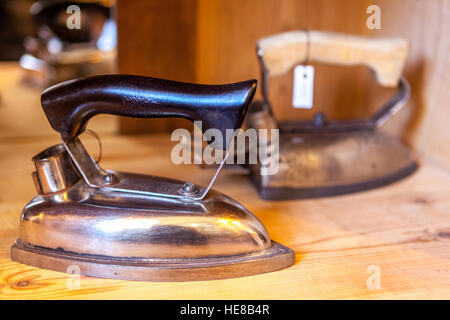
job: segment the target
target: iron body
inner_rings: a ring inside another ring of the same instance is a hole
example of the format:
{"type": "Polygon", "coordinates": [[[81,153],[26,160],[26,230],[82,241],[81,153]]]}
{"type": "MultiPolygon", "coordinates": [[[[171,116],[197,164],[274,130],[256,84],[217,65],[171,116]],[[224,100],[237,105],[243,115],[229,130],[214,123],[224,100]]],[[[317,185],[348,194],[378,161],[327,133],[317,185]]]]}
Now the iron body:
{"type": "MultiPolygon", "coordinates": [[[[66,272],[70,266],[77,265],[83,275],[132,280],[177,281],[216,279],[256,274],[281,269],[293,263],[293,251],[272,241],[262,223],[238,202],[216,191],[210,191],[203,200],[177,199],[149,196],[90,187],[80,178],[76,183],[63,191],[35,197],[23,210],[21,219],[20,238],[12,247],[12,260],[48,269],[66,272]]],[[[184,186],[183,182],[156,177],[116,172],[111,172],[119,180],[134,185],[150,185],[180,189],[184,186]]]]}
{"type": "Polygon", "coordinates": [[[287,200],[340,195],[367,190],[389,184],[407,176],[416,170],[417,165],[408,149],[396,140],[381,132],[367,131],[358,131],[358,132],[299,134],[281,134],[280,139],[279,172],[274,175],[260,175],[260,164],[250,166],[250,175],[262,198],[269,200],[287,200]]]}
{"type": "Polygon", "coordinates": [[[288,200],[339,195],[371,189],[391,183],[403,178],[415,171],[418,165],[410,151],[398,140],[385,134],[378,129],[406,104],[410,95],[410,87],[406,79],[400,77],[396,93],[381,109],[368,119],[345,121],[328,121],[323,114],[317,113],[312,121],[292,121],[280,122],[275,118],[268,95],[269,89],[269,74],[264,59],[263,51],[257,48],[262,74],[262,101],[255,101],[250,108],[246,120],[247,127],[257,129],[279,129],[280,133],[278,159],[279,157],[279,171],[273,175],[261,175],[261,163],[245,165],[247,172],[258,190],[261,197],[268,200],[288,200]]]}
{"type": "Polygon", "coordinates": [[[32,176],[39,194],[26,205],[21,215],[20,236],[11,249],[12,260],[39,267],[64,272],[76,265],[82,275],[132,280],[177,281],[208,280],[251,275],[278,270],[293,264],[295,252],[271,240],[263,224],[249,211],[236,201],[210,188],[218,172],[207,187],[165,178],[102,169],[87,152],[78,137],[92,113],[111,113],[131,116],[138,112],[142,116],[150,117],[156,112],[160,117],[166,114],[198,118],[191,113],[197,110],[208,126],[223,129],[239,127],[256,88],[256,81],[224,86],[204,86],[184,84],[149,78],[115,75],[73,81],[51,88],[42,95],[42,104],[51,124],[62,136],[62,143],[48,148],[33,158],[36,169],[32,176]],[[196,99],[185,101],[182,90],[198,90],[196,99]],[[86,105],[86,100],[94,101],[89,112],[77,107],[86,105]],[[126,109],[122,108],[122,98],[129,102],[126,109]],[[183,101],[172,101],[169,92],[183,101]],[[117,93],[112,85],[118,85],[123,91],[117,93]],[[203,106],[209,109],[207,115],[200,111],[203,106]],[[222,107],[219,99],[228,95],[222,107]],[[131,102],[127,93],[137,95],[131,102]],[[165,88],[164,96],[158,92],[159,88],[165,88]],[[207,90],[209,96],[202,95],[201,90],[207,90]],[[152,95],[152,100],[143,99],[147,95],[152,95]],[[218,92],[218,98],[210,96],[218,92]],[[157,101],[158,97],[169,100],[157,101]],[[108,105],[102,105],[107,99],[108,105]],[[184,100],[185,106],[179,106],[184,100]]]}

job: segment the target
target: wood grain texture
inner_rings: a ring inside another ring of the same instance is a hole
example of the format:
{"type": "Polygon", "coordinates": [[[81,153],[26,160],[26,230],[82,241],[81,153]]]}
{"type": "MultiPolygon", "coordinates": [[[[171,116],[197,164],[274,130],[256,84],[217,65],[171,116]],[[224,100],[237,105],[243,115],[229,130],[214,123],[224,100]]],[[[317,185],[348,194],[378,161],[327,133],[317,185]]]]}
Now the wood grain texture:
{"type": "MultiPolygon", "coordinates": [[[[206,1],[200,0],[198,4],[197,71],[196,79],[200,82],[225,82],[254,77],[261,78],[255,46],[258,39],[282,32],[306,29],[358,34],[361,28],[360,12],[366,11],[363,5],[357,1],[345,0],[340,1],[326,0],[252,0],[243,2],[222,0],[206,1]],[[346,15],[344,20],[342,11],[346,15]]],[[[349,68],[326,66],[315,63],[316,71],[315,75],[314,110],[296,109],[292,108],[292,86],[293,72],[270,79],[270,97],[278,120],[311,119],[315,112],[322,111],[331,119],[344,119],[369,116],[373,110],[368,103],[368,93],[374,85],[372,77],[366,68],[358,67],[349,68]]],[[[256,98],[260,98],[259,92],[256,98]]]]}
{"type": "MultiPolygon", "coordinates": [[[[382,29],[372,31],[364,28],[364,34],[378,36],[384,36],[395,35],[407,39],[411,43],[410,54],[405,69],[405,74],[412,87],[412,96],[408,105],[391,121],[387,124],[386,129],[391,133],[402,138],[411,146],[440,165],[450,169],[450,149],[448,145],[450,141],[450,130],[448,130],[448,119],[450,119],[450,110],[447,105],[450,98],[450,57],[448,53],[450,49],[450,37],[446,34],[450,27],[450,2],[446,0],[423,0],[413,1],[391,0],[380,0],[374,1],[366,0],[366,5],[375,4],[380,5],[382,17],[382,29]]],[[[371,100],[379,100],[377,96],[371,93],[371,100]]]]}
{"type": "MultiPolygon", "coordinates": [[[[52,131],[39,105],[39,92],[17,84],[12,76],[17,70],[11,64],[6,74],[4,64],[0,64],[1,75],[8,74],[9,81],[0,76],[2,99],[0,108],[0,214],[2,221],[0,225],[0,299],[302,299],[373,299],[394,298],[450,299],[450,177],[450,173],[426,159],[417,172],[406,179],[389,186],[363,193],[330,198],[298,201],[270,202],[261,200],[245,176],[222,172],[214,187],[238,200],[255,214],[264,223],[273,239],[296,250],[296,263],[290,268],[267,274],[227,280],[177,283],[136,282],[82,277],[79,289],[70,289],[71,279],[69,275],[28,266],[11,261],[9,253],[10,246],[18,236],[20,213],[24,205],[36,194],[30,174],[34,168],[30,158],[45,148],[60,141],[58,135],[52,131]],[[381,268],[381,289],[368,290],[366,283],[369,276],[366,269],[373,264],[381,268]],[[11,121],[18,113],[30,115],[22,121],[11,121]]],[[[168,161],[173,144],[168,134],[153,135],[121,136],[115,134],[112,119],[99,117],[92,120],[88,127],[100,133],[104,148],[104,156],[101,164],[105,168],[151,174],[186,180],[205,185],[213,173],[194,166],[177,166],[168,161]]],[[[94,156],[97,151],[96,141],[82,136],[87,147],[94,156]]]]}
{"type": "MultiPolygon", "coordinates": [[[[189,82],[195,82],[196,8],[196,0],[135,0],[131,1],[119,0],[117,4],[118,44],[118,67],[120,73],[149,76],[159,78],[189,82]]],[[[148,120],[124,118],[120,118],[120,130],[124,133],[134,133],[154,131],[169,131],[182,126],[186,123],[177,119],[158,119],[148,120]]]]}
{"type": "MultiPolygon", "coordinates": [[[[261,201],[245,177],[226,174],[219,177],[215,188],[237,199],[258,216],[266,226],[273,239],[296,250],[296,264],[282,271],[256,276],[215,281],[172,283],[133,282],[82,277],[80,289],[69,289],[67,285],[70,277],[65,274],[43,270],[13,262],[9,259],[9,247],[17,237],[20,210],[35,192],[29,173],[32,166],[29,157],[52,143],[46,136],[33,141],[3,142],[0,146],[0,166],[10,168],[0,172],[1,192],[0,212],[3,222],[0,226],[0,297],[4,299],[19,298],[44,299],[91,299],[95,298],[140,299],[213,299],[218,298],[233,299],[364,298],[450,298],[450,198],[450,175],[434,166],[424,162],[420,171],[409,178],[393,185],[376,190],[348,196],[303,201],[275,202],[261,201]],[[381,290],[369,290],[366,285],[367,269],[371,264],[381,268],[381,290]],[[13,145],[16,152],[10,152],[13,145]]],[[[191,180],[205,184],[211,173],[193,166],[178,167],[167,161],[171,145],[168,136],[153,136],[125,137],[106,135],[103,139],[105,153],[102,165],[107,168],[157,174],[191,180]]]]}
{"type": "Polygon", "coordinates": [[[346,66],[365,65],[374,71],[377,82],[382,86],[397,87],[407,58],[409,43],[403,38],[372,38],[336,33],[310,30],[312,31],[293,31],[281,33],[261,39],[257,43],[258,54],[262,56],[264,63],[269,75],[275,76],[284,74],[296,65],[314,62],[346,66]]]}
{"type": "MultiPolygon", "coordinates": [[[[446,130],[449,117],[449,83],[450,57],[447,53],[450,45],[450,39],[445,32],[450,29],[450,3],[446,0],[262,0],[196,0],[192,6],[184,7],[185,15],[177,11],[184,8],[179,6],[167,21],[180,28],[167,26],[150,12],[146,19],[135,19],[136,12],[140,12],[153,1],[141,0],[129,1],[119,0],[119,9],[123,6],[135,7],[140,2],[138,9],[119,11],[119,36],[122,28],[133,31],[125,34],[122,50],[123,65],[134,66],[121,72],[132,71],[148,75],[158,75],[180,80],[188,75],[190,80],[200,83],[224,83],[260,77],[260,72],[254,46],[258,39],[282,32],[305,29],[337,32],[372,37],[404,37],[411,45],[404,73],[412,88],[412,96],[406,107],[384,126],[383,130],[403,140],[416,150],[443,166],[450,168],[450,150],[447,146],[450,140],[450,131],[446,130]],[[378,5],[381,10],[381,30],[369,30],[365,24],[369,14],[365,11],[369,5],[378,5]],[[146,58],[154,54],[163,58],[166,54],[174,64],[146,58]],[[168,33],[165,38],[160,34],[163,27],[168,33]],[[160,40],[154,42],[147,40],[155,37],[160,40]],[[153,35],[152,30],[158,30],[158,35],[153,35]],[[152,28],[149,21],[155,24],[152,28]]],[[[271,79],[271,89],[269,93],[277,118],[281,120],[311,119],[315,112],[321,111],[330,119],[340,120],[370,117],[394,92],[376,85],[367,69],[363,67],[330,66],[314,63],[315,69],[314,108],[310,110],[292,108],[292,72],[271,79]]],[[[172,120],[168,120],[160,127],[154,125],[156,129],[168,130],[172,120]]],[[[144,126],[153,128],[153,119],[144,126]]],[[[164,16],[156,11],[158,16],[164,16]]]]}
{"type": "MultiPolygon", "coordinates": [[[[365,12],[365,7],[357,0],[249,0],[245,1],[233,0],[196,0],[186,13],[190,12],[193,19],[184,16],[174,22],[183,6],[179,5],[170,17],[163,18],[168,11],[146,10],[146,19],[136,20],[136,12],[144,12],[144,8],[154,1],[142,0],[127,1],[119,0],[118,6],[119,34],[119,71],[128,74],[131,70],[140,74],[151,76],[161,76],[181,81],[191,74],[190,65],[194,70],[194,77],[189,81],[216,84],[259,78],[260,74],[255,48],[256,40],[280,32],[307,28],[317,30],[330,30],[338,32],[358,33],[361,27],[361,12],[365,12]],[[190,48],[189,54],[183,54],[184,49],[178,47],[171,49],[169,44],[176,46],[180,41],[190,48]],[[160,39],[162,44],[155,42],[151,45],[147,43],[155,37],[161,37],[165,34],[167,39],[160,39]],[[161,60],[147,58],[154,55],[161,56],[161,60]],[[345,12],[345,19],[341,19],[341,12],[345,12]],[[171,22],[173,26],[167,25],[164,19],[171,22]],[[172,73],[177,67],[178,73],[172,73]],[[171,59],[176,54],[177,60],[171,59]],[[183,23],[182,27],[176,27],[183,23]]],[[[338,73],[335,68],[317,66],[320,68],[316,75],[315,111],[325,111],[330,118],[345,119],[370,115],[372,108],[365,108],[369,90],[373,80],[369,72],[363,68],[338,68],[338,73]]],[[[292,73],[273,83],[273,99],[276,104],[276,111],[278,119],[304,119],[313,117],[313,110],[292,110],[292,73]]],[[[163,131],[173,127],[173,119],[146,121],[147,125],[142,129],[150,131],[163,131]],[[159,126],[152,124],[157,122],[165,124],[159,126]]],[[[122,130],[132,129],[136,120],[123,119],[122,130]]]]}

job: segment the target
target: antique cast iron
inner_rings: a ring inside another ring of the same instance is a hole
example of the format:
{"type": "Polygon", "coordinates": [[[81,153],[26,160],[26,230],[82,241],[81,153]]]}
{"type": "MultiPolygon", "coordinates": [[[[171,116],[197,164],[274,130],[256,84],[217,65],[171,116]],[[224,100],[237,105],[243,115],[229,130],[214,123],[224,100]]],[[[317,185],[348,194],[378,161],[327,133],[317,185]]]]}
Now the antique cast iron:
{"type": "Polygon", "coordinates": [[[410,174],[417,168],[417,164],[409,150],[397,140],[378,130],[388,119],[404,106],[410,96],[410,87],[405,78],[401,77],[401,73],[408,49],[408,43],[402,39],[371,39],[360,37],[313,31],[297,31],[284,33],[262,39],[256,45],[262,72],[262,92],[263,100],[254,102],[250,108],[246,119],[247,125],[251,128],[280,129],[279,154],[279,170],[277,174],[262,176],[260,172],[260,164],[247,165],[251,178],[262,198],[270,200],[284,200],[339,195],[379,187],[401,179],[410,174]],[[346,121],[327,121],[322,113],[317,113],[312,121],[294,121],[278,122],[273,113],[269,99],[269,75],[277,75],[285,73],[297,64],[306,60],[345,65],[365,64],[371,68],[380,85],[392,87],[397,86],[397,91],[390,101],[369,119],[346,121]]]}
{"type": "Polygon", "coordinates": [[[213,181],[205,187],[166,178],[101,169],[84,148],[78,137],[91,117],[102,113],[139,118],[176,117],[203,121],[203,129],[216,128],[225,134],[225,129],[239,129],[256,89],[256,80],[224,85],[199,85],[126,75],[104,75],[70,81],[49,88],[42,95],[42,106],[51,125],[62,137],[62,143],[46,149],[33,158],[36,169],[33,175],[38,194],[24,209],[21,216],[20,237],[12,247],[11,254],[13,260],[38,267],[65,272],[69,266],[77,265],[83,275],[134,280],[179,281],[216,279],[251,275],[285,268],[294,262],[293,251],[271,240],[263,224],[250,212],[236,201],[210,188],[213,181]]]}

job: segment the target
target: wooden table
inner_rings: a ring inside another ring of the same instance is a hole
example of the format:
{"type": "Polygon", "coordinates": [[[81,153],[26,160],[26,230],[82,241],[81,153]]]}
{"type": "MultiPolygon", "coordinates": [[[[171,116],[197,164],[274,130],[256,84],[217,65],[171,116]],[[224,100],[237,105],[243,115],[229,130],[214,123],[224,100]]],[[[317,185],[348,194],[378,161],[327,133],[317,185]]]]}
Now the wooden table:
{"type": "MultiPolygon", "coordinates": [[[[311,200],[274,202],[262,201],[245,177],[225,172],[218,179],[215,188],[235,198],[257,215],[267,228],[272,238],[296,251],[296,264],[283,270],[267,274],[227,280],[179,283],[135,282],[81,277],[80,289],[68,289],[68,275],[23,265],[10,260],[9,249],[17,236],[21,208],[36,194],[30,174],[33,169],[30,159],[35,154],[58,141],[58,135],[52,132],[39,106],[39,90],[28,88],[18,84],[19,74],[15,65],[0,64],[0,217],[0,299],[320,299],[369,299],[392,298],[397,299],[416,298],[435,299],[450,298],[450,173],[433,163],[422,159],[420,168],[416,173],[400,182],[375,190],[351,195],[311,200]],[[380,288],[374,288],[372,279],[379,270],[380,288]]],[[[168,135],[119,136],[115,134],[114,118],[100,117],[89,124],[102,136],[104,149],[103,168],[157,174],[206,184],[212,173],[193,166],[174,166],[169,160],[172,144],[168,135]]],[[[87,138],[86,146],[96,154],[96,141],[87,138]]]]}

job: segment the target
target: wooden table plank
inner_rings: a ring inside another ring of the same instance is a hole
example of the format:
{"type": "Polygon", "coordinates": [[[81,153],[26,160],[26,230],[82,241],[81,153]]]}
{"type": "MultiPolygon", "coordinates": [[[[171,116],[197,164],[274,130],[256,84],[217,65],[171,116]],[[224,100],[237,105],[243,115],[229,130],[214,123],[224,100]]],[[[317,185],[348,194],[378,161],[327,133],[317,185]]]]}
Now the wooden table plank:
{"type": "MultiPolygon", "coordinates": [[[[168,283],[125,281],[82,277],[79,290],[68,287],[69,275],[23,265],[10,261],[9,248],[17,237],[21,209],[36,193],[29,173],[34,169],[30,159],[35,154],[58,141],[58,136],[51,131],[36,102],[37,90],[27,98],[12,99],[12,95],[23,89],[5,90],[2,85],[2,103],[0,107],[0,246],[0,299],[302,299],[327,299],[434,298],[450,298],[450,174],[430,161],[422,161],[420,168],[415,174],[395,184],[374,190],[351,195],[311,200],[273,202],[261,200],[245,176],[224,172],[219,177],[214,187],[240,201],[262,220],[273,239],[296,250],[296,263],[292,267],[272,273],[242,278],[200,282],[168,283]],[[382,286],[379,290],[367,288],[368,266],[379,266],[382,286]],[[24,122],[16,124],[14,115],[25,116],[24,122]],[[18,112],[15,108],[29,108],[18,112]]],[[[118,136],[114,134],[114,123],[108,119],[92,124],[102,137],[104,148],[103,167],[111,169],[161,175],[206,184],[212,173],[193,166],[176,166],[169,161],[171,146],[169,135],[118,136]]],[[[85,138],[88,149],[96,153],[96,141],[85,138]]]]}
{"type": "MultiPolygon", "coordinates": [[[[288,269],[263,275],[228,280],[181,283],[159,283],[123,281],[82,277],[80,289],[70,291],[67,287],[68,275],[18,264],[9,260],[9,247],[17,236],[19,213],[24,204],[34,195],[34,188],[28,173],[33,169],[29,157],[53,142],[49,137],[30,142],[4,143],[0,146],[1,185],[0,190],[0,212],[3,222],[0,227],[0,294],[1,298],[89,299],[94,298],[181,299],[188,298],[203,299],[236,298],[288,299],[309,298],[450,298],[450,188],[450,175],[429,163],[423,163],[420,170],[412,176],[400,182],[380,189],[353,195],[311,200],[272,202],[260,200],[252,186],[244,177],[225,172],[217,181],[216,188],[240,201],[259,217],[267,227],[273,239],[296,250],[296,264],[288,269]],[[366,271],[370,265],[378,265],[381,271],[381,290],[368,290],[366,283],[369,275],[366,271]]],[[[194,180],[205,184],[211,172],[201,170],[194,166],[178,167],[168,162],[171,144],[167,135],[134,137],[107,135],[103,138],[105,155],[102,163],[105,168],[152,173],[194,180]]]]}

